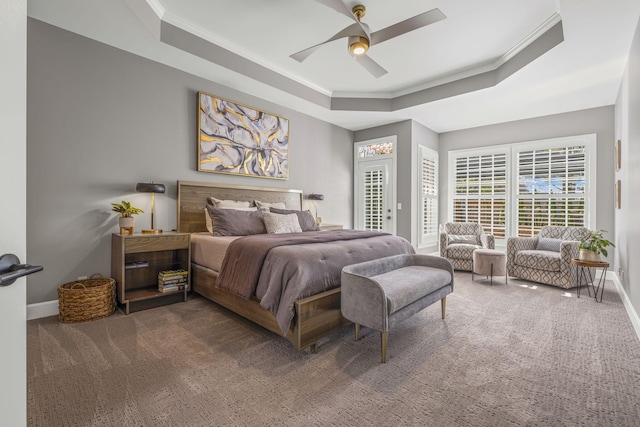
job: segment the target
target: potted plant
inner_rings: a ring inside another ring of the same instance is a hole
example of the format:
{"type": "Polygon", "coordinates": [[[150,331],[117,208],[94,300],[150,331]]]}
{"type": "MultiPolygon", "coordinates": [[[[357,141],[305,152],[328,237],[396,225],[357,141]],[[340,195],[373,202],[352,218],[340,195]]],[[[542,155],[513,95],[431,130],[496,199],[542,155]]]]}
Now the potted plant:
{"type": "Polygon", "coordinates": [[[587,261],[601,261],[600,255],[608,256],[607,247],[610,246],[615,247],[615,245],[610,241],[604,238],[603,234],[606,230],[598,230],[590,233],[589,236],[581,240],[578,246],[579,252],[579,259],[587,261]]]}
{"type": "Polygon", "coordinates": [[[120,234],[125,234],[122,230],[126,230],[128,232],[126,234],[133,234],[134,227],[135,223],[135,219],[132,215],[143,213],[143,210],[132,206],[129,202],[123,201],[120,203],[112,203],[112,211],[120,213],[121,217],[119,219],[120,234]]]}

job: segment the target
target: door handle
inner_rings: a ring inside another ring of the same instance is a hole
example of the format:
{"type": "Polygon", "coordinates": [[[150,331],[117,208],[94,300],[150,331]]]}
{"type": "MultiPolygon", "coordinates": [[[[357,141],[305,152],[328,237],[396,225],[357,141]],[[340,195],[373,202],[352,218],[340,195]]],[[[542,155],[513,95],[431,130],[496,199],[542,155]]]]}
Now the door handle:
{"type": "Polygon", "coordinates": [[[34,266],[27,264],[20,264],[19,258],[15,255],[11,254],[5,254],[0,257],[0,286],[7,286],[13,284],[18,278],[38,272],[43,270],[43,266],[34,266]]]}
{"type": "Polygon", "coordinates": [[[388,220],[390,220],[392,217],[390,215],[385,218],[388,220]]]}

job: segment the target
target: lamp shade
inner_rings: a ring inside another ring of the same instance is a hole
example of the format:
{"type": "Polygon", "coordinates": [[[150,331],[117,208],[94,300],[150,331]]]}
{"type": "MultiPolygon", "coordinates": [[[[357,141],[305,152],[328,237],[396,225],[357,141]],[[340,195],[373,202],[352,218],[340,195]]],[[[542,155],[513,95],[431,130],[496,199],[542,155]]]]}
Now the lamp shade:
{"type": "Polygon", "coordinates": [[[311,193],[313,194],[309,194],[308,197],[309,200],[324,200],[324,195],[322,194],[317,194],[311,193]]]}
{"type": "Polygon", "coordinates": [[[162,184],[156,183],[150,182],[152,183],[137,183],[136,187],[136,191],[138,192],[149,193],[165,193],[165,186],[162,184]]]}

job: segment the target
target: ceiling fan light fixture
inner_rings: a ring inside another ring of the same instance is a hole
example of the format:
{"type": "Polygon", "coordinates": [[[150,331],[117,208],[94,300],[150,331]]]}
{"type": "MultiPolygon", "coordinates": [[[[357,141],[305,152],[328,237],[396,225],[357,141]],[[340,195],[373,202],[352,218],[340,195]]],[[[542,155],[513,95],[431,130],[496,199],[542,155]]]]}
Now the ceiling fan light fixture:
{"type": "Polygon", "coordinates": [[[349,49],[352,55],[358,56],[364,54],[368,50],[369,46],[369,40],[364,37],[349,37],[349,49]]]}

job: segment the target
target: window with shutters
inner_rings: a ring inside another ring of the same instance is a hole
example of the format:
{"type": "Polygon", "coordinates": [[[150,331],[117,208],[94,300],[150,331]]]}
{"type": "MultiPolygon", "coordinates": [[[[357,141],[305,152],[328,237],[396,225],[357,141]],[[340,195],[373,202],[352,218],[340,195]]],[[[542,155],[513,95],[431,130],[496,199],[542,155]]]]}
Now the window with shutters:
{"type": "Polygon", "coordinates": [[[492,234],[498,239],[504,239],[506,235],[507,178],[507,156],[505,152],[456,157],[455,161],[455,179],[453,201],[453,222],[480,222],[487,234],[492,234]]]}
{"type": "Polygon", "coordinates": [[[593,227],[595,223],[595,135],[582,135],[572,137],[488,147],[480,149],[451,151],[449,155],[449,176],[450,202],[449,220],[457,222],[481,222],[486,233],[495,234],[497,241],[512,236],[535,236],[542,226],[548,225],[593,227]]]}
{"type": "Polygon", "coordinates": [[[547,225],[570,226],[584,226],[586,218],[585,207],[587,200],[586,185],[587,181],[587,149],[585,145],[560,147],[534,150],[524,149],[516,152],[517,166],[517,236],[528,237],[536,235],[542,226],[547,225]]]}
{"type": "Polygon", "coordinates": [[[419,165],[419,183],[420,193],[418,222],[419,220],[419,247],[424,247],[437,244],[438,238],[438,154],[436,151],[420,146],[419,165]]]}

